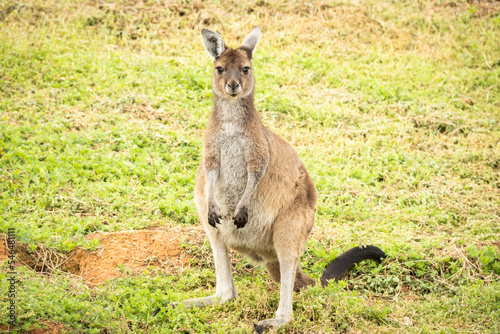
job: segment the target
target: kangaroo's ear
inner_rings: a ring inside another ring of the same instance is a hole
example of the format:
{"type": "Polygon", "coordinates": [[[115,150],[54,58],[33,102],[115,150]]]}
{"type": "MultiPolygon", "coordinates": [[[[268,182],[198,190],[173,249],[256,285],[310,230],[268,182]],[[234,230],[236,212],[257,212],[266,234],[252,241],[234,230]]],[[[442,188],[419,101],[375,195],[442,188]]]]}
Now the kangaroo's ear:
{"type": "Polygon", "coordinates": [[[240,47],[248,49],[251,53],[252,58],[253,57],[253,53],[261,35],[261,30],[260,26],[258,26],[252,30],[243,43],[240,47]]]}
{"type": "Polygon", "coordinates": [[[214,32],[207,29],[203,29],[201,33],[204,46],[206,50],[212,59],[215,60],[220,57],[222,53],[226,50],[226,47],[221,36],[217,33],[214,32]]]}

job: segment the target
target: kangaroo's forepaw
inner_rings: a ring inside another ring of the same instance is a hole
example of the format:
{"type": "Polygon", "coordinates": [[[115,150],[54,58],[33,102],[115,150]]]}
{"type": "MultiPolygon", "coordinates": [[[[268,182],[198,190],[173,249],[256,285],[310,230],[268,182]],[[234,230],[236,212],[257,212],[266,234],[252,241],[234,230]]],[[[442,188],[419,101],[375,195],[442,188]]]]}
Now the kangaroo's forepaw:
{"type": "Polygon", "coordinates": [[[233,218],[234,222],[238,229],[241,228],[242,228],[247,224],[248,220],[248,212],[246,207],[244,206],[243,206],[236,212],[234,217],[233,218]]]}
{"type": "Polygon", "coordinates": [[[221,216],[219,211],[218,208],[217,208],[211,207],[213,208],[209,208],[208,217],[208,222],[212,227],[217,228],[216,224],[221,224],[221,216]]]}

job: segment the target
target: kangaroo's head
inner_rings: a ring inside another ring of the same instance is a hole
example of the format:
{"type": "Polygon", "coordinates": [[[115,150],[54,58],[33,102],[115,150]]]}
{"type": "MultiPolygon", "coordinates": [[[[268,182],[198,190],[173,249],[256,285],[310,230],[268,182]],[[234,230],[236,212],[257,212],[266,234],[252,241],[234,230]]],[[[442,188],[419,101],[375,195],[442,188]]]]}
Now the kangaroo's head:
{"type": "Polygon", "coordinates": [[[212,83],[213,89],[215,93],[218,97],[229,99],[236,99],[250,95],[253,91],[254,87],[254,81],[251,62],[254,50],[259,40],[261,32],[260,27],[256,27],[247,37],[241,46],[237,49],[233,49],[226,47],[222,38],[219,34],[204,28],[201,33],[203,43],[208,53],[214,61],[214,71],[212,83]]]}

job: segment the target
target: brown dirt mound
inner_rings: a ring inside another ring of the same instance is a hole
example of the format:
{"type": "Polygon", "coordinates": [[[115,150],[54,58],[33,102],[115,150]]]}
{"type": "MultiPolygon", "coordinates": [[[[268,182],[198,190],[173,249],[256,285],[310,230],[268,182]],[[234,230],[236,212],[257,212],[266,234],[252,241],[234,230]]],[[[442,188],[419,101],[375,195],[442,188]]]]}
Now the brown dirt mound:
{"type": "Polygon", "coordinates": [[[86,283],[92,285],[98,284],[123,275],[127,273],[139,273],[145,271],[151,266],[157,267],[169,271],[173,271],[183,268],[189,267],[189,257],[180,245],[185,236],[179,231],[157,230],[143,230],[135,232],[120,232],[89,235],[87,239],[98,239],[100,243],[99,249],[95,251],[88,251],[78,248],[71,252],[65,266],[66,270],[72,273],[83,277],[86,283]]]}
{"type": "MultiPolygon", "coordinates": [[[[64,333],[67,331],[61,331],[65,328],[62,324],[54,323],[50,321],[43,321],[39,323],[41,327],[37,329],[32,325],[29,330],[24,332],[24,333],[31,334],[55,334],[64,333]]],[[[0,331],[3,333],[10,333],[14,328],[10,326],[4,325],[0,325],[0,331]]]]}
{"type": "MultiPolygon", "coordinates": [[[[181,245],[184,240],[190,243],[201,243],[204,235],[200,228],[191,228],[169,227],[127,232],[97,233],[86,236],[88,240],[99,240],[98,250],[93,251],[77,248],[66,254],[47,249],[43,245],[39,245],[35,251],[30,252],[27,246],[20,242],[16,243],[17,264],[26,265],[35,270],[43,272],[49,272],[59,270],[71,273],[82,277],[87,284],[93,286],[114,278],[126,275],[147,272],[154,275],[157,271],[175,273],[190,266],[190,257],[181,245]]],[[[0,242],[0,262],[7,259],[7,250],[5,242],[0,242]]],[[[1,239],[5,240],[2,235],[1,239]]]]}
{"type": "MultiPolygon", "coordinates": [[[[35,262],[33,261],[33,257],[30,253],[29,248],[26,244],[16,241],[15,254],[15,266],[17,267],[21,265],[27,265],[34,268],[35,262]]],[[[7,245],[7,235],[0,232],[0,262],[7,261],[9,255],[7,245]]]]}

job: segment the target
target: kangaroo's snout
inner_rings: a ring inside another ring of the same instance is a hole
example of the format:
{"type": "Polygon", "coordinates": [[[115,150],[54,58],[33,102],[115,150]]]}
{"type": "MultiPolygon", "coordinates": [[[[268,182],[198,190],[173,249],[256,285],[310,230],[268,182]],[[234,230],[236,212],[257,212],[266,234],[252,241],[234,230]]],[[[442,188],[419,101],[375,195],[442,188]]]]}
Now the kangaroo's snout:
{"type": "Polygon", "coordinates": [[[225,86],[226,93],[232,96],[237,96],[240,92],[241,94],[241,84],[236,80],[231,80],[227,82],[226,87],[225,86]]]}

